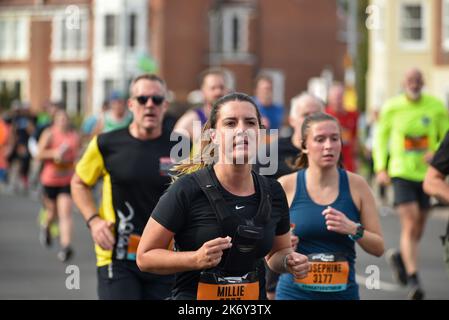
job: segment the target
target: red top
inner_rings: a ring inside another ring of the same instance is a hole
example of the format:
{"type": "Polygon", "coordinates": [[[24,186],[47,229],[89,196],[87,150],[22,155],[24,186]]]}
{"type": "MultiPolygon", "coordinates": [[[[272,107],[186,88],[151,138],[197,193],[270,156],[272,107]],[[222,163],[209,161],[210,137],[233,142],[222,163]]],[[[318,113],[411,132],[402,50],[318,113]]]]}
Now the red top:
{"type": "Polygon", "coordinates": [[[54,160],[45,160],[41,176],[41,181],[42,185],[47,186],[59,187],[69,185],[73,174],[74,174],[74,166],[79,146],[79,136],[75,131],[63,132],[55,128],[51,128],[51,134],[49,146],[46,148],[60,150],[62,155],[61,160],[57,162],[54,160]]]}
{"type": "Polygon", "coordinates": [[[342,132],[341,136],[342,138],[342,149],[343,163],[346,170],[353,172],[357,170],[356,164],[355,157],[354,153],[357,141],[357,131],[358,117],[359,115],[357,111],[346,111],[337,113],[328,106],[326,109],[326,113],[330,114],[338,120],[340,124],[342,132]]]}

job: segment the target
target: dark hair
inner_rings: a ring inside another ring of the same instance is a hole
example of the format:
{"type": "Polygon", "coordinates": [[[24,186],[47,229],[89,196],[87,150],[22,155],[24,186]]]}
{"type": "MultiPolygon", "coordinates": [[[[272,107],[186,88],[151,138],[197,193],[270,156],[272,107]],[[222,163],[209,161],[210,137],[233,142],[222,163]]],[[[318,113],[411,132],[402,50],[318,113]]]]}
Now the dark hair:
{"type": "Polygon", "coordinates": [[[199,84],[200,88],[202,88],[204,84],[205,78],[210,75],[214,75],[221,76],[225,81],[226,83],[226,77],[225,72],[223,69],[216,67],[212,67],[201,72],[199,76],[199,84]]]}
{"type": "Polygon", "coordinates": [[[132,80],[129,87],[129,93],[131,98],[134,94],[133,91],[135,84],[139,81],[143,79],[156,82],[158,82],[162,85],[165,95],[167,92],[167,86],[165,81],[160,77],[154,74],[142,74],[138,76],[132,79],[132,80]]]}
{"type": "Polygon", "coordinates": [[[260,130],[264,128],[261,122],[261,114],[255,102],[249,95],[238,92],[232,92],[220,98],[213,104],[210,115],[202,130],[202,136],[207,137],[207,141],[201,140],[201,146],[199,151],[195,154],[193,154],[187,163],[182,163],[174,167],[174,171],[177,171],[180,175],[194,172],[215,162],[217,155],[215,155],[210,135],[210,129],[215,129],[216,127],[220,109],[225,104],[232,101],[237,101],[248,102],[253,106],[256,111],[256,115],[260,130]]]}
{"type": "Polygon", "coordinates": [[[263,81],[268,81],[272,86],[273,84],[273,80],[272,76],[265,72],[260,72],[256,77],[254,81],[254,88],[255,86],[256,88],[260,81],[265,80],[263,81]]]}
{"type": "MultiPolygon", "coordinates": [[[[341,131],[340,125],[337,119],[330,115],[322,112],[318,112],[320,113],[315,113],[310,115],[305,118],[301,128],[301,148],[302,150],[306,149],[306,141],[312,124],[327,121],[332,121],[336,123],[341,131]]],[[[307,153],[301,152],[298,158],[294,161],[293,168],[295,170],[306,168],[309,166],[308,158],[307,153]]],[[[343,168],[343,161],[341,151],[338,161],[338,167],[343,168]]]]}

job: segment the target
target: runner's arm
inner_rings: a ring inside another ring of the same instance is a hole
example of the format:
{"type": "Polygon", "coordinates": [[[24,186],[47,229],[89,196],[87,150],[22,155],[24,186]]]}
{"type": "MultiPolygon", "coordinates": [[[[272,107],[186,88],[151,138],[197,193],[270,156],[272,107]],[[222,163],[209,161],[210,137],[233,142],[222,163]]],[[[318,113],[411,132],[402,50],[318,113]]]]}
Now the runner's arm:
{"type": "Polygon", "coordinates": [[[423,184],[424,191],[430,195],[433,196],[446,203],[449,203],[449,184],[445,182],[445,175],[432,166],[429,166],[423,184]]]}
{"type": "MultiPolygon", "coordinates": [[[[370,188],[364,179],[360,176],[356,176],[356,180],[355,188],[360,194],[360,217],[361,223],[365,230],[362,238],[356,241],[364,251],[378,257],[382,256],[384,252],[384,242],[377,208],[374,196],[370,188]]],[[[355,235],[355,230],[353,234],[355,235]]]]}
{"type": "Polygon", "coordinates": [[[230,237],[213,239],[205,243],[202,247],[195,251],[177,252],[168,249],[174,237],[174,233],[160,224],[154,219],[151,216],[145,228],[138,246],[137,253],[137,265],[141,271],[164,275],[187,271],[207,269],[216,266],[221,260],[223,251],[231,247],[230,237]]]}
{"type": "Polygon", "coordinates": [[[49,129],[45,129],[40,138],[38,144],[38,152],[37,156],[38,160],[54,160],[57,155],[57,150],[55,149],[50,149],[49,147],[51,136],[51,132],[49,129]]]}
{"type": "Polygon", "coordinates": [[[291,234],[292,233],[288,232],[282,235],[275,236],[273,245],[272,249],[265,259],[270,269],[278,273],[292,273],[295,277],[300,279],[306,277],[310,268],[310,264],[308,262],[308,258],[304,255],[300,254],[292,249],[291,242],[291,234]]]}

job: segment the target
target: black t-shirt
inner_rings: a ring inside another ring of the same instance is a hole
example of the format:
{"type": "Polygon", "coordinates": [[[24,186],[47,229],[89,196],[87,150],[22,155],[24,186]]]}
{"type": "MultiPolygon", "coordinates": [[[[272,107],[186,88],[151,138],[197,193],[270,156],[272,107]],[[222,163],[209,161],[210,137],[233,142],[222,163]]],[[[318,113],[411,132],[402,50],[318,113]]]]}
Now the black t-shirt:
{"type": "MultiPolygon", "coordinates": [[[[271,175],[265,175],[272,178],[277,179],[282,176],[289,174],[295,171],[291,167],[290,165],[293,164],[297,157],[299,157],[301,150],[297,148],[292,144],[291,137],[285,138],[279,138],[278,143],[277,163],[273,163],[277,166],[276,172],[271,175]]],[[[256,172],[260,172],[260,168],[268,167],[273,164],[261,164],[261,159],[259,159],[255,167],[256,172]]],[[[267,150],[267,155],[270,159],[270,162],[275,161],[274,157],[271,156],[270,149],[267,150]]]]}
{"type": "Polygon", "coordinates": [[[435,155],[431,163],[432,166],[439,171],[445,175],[449,175],[449,132],[448,132],[445,137],[435,155]]]}
{"type": "MultiPolygon", "coordinates": [[[[215,213],[205,195],[192,175],[185,175],[178,179],[161,198],[151,216],[161,225],[175,233],[175,243],[178,251],[196,251],[206,242],[219,237],[229,236],[233,238],[234,234],[223,234],[215,213]]],[[[275,235],[282,235],[289,232],[290,225],[288,205],[285,194],[281,186],[277,181],[270,179],[270,184],[272,203],[272,208],[269,222],[264,227],[264,237],[260,242],[257,249],[257,256],[260,260],[271,250],[275,235]]],[[[256,185],[257,194],[241,197],[229,193],[221,186],[212,169],[212,175],[228,206],[232,213],[248,219],[255,215],[260,201],[260,195],[259,186],[256,185]]],[[[195,297],[201,270],[177,273],[174,290],[174,295],[187,293],[187,296],[195,297]]],[[[261,285],[263,291],[264,268],[258,268],[261,285]]],[[[226,250],[221,261],[220,265],[225,262],[228,249],[226,250]]]]}
{"type": "Polygon", "coordinates": [[[159,138],[151,140],[142,140],[134,138],[130,133],[128,128],[121,129],[98,135],[98,146],[105,169],[110,178],[110,195],[116,217],[117,234],[133,232],[138,235],[142,233],[153,209],[164,192],[170,185],[171,179],[169,172],[173,164],[170,158],[171,148],[177,143],[170,140],[170,133],[166,129],[159,138]]]}

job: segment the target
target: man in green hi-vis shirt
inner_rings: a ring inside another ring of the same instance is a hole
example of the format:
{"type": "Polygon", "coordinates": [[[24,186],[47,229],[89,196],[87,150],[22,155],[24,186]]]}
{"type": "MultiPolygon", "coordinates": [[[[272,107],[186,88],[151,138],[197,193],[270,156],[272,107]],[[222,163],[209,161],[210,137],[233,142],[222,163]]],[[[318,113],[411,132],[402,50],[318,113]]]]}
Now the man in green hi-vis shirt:
{"type": "Polygon", "coordinates": [[[430,205],[429,198],[423,190],[422,184],[430,161],[449,127],[449,119],[448,110],[440,100],[427,94],[421,93],[424,83],[423,76],[420,70],[412,69],[406,72],[403,85],[404,93],[392,98],[385,103],[381,110],[377,134],[375,138],[373,154],[375,168],[378,182],[385,185],[389,184],[391,179],[394,191],[394,203],[400,217],[401,226],[400,251],[392,249],[387,252],[386,257],[392,268],[394,277],[403,285],[409,285],[409,299],[424,299],[424,292],[419,282],[417,262],[419,242],[423,233],[430,205]]]}

